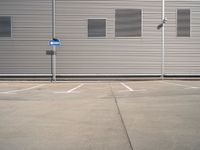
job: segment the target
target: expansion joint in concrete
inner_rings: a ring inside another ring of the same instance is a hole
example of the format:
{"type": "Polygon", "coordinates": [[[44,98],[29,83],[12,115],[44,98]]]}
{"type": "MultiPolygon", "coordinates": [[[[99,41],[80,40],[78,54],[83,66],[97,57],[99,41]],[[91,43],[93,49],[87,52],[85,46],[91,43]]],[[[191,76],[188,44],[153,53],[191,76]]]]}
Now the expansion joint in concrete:
{"type": "Polygon", "coordinates": [[[120,110],[119,103],[118,105],[117,97],[116,97],[112,88],[111,84],[109,84],[112,95],[114,99],[114,102],[117,108],[117,111],[119,115],[122,125],[123,128],[126,136],[131,150],[133,150],[133,146],[129,135],[128,132],[128,131],[125,124],[122,114],[120,110]]]}

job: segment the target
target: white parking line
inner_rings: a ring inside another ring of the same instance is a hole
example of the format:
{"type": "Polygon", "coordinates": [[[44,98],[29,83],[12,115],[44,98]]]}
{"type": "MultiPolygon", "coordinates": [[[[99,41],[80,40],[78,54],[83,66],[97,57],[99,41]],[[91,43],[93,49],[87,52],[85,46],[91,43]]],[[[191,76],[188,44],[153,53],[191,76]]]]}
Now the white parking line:
{"type": "Polygon", "coordinates": [[[121,82],[121,86],[122,85],[130,91],[134,91],[134,90],[124,83],[121,82]]]}
{"type": "Polygon", "coordinates": [[[42,85],[33,86],[28,88],[17,90],[8,91],[4,92],[0,92],[0,94],[16,94],[18,92],[22,92],[34,89],[40,87],[44,86],[46,84],[40,84],[42,85]]]}
{"type": "Polygon", "coordinates": [[[124,83],[122,81],[120,84],[122,85],[130,91],[132,92],[141,91],[146,91],[146,89],[142,89],[136,90],[133,89],[124,83]]]}
{"type": "Polygon", "coordinates": [[[187,85],[174,83],[165,81],[160,81],[163,83],[169,84],[172,85],[184,87],[184,89],[196,89],[200,88],[200,87],[196,87],[187,85]]]}
{"type": "Polygon", "coordinates": [[[81,84],[67,91],[57,92],[53,92],[56,93],[67,93],[65,94],[70,93],[71,93],[79,88],[80,88],[85,84],[81,84]]]}
{"type": "Polygon", "coordinates": [[[67,93],[70,93],[83,86],[85,84],[81,84],[76,87],[72,89],[67,91],[67,93]]]}

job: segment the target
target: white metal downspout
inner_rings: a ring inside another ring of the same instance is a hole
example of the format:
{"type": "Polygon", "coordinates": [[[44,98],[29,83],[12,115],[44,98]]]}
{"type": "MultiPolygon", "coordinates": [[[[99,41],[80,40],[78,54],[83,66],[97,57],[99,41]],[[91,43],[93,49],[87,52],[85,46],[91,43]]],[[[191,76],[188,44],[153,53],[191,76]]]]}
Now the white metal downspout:
{"type": "Polygon", "coordinates": [[[165,0],[162,0],[162,19],[163,23],[162,30],[162,51],[161,62],[162,60],[161,65],[161,79],[164,79],[165,71],[165,22],[164,24],[165,18],[165,0]]]}
{"type": "MultiPolygon", "coordinates": [[[[56,0],[52,0],[52,38],[53,40],[56,36],[56,0]]],[[[52,61],[52,80],[56,82],[56,46],[53,46],[53,50],[52,61]]]]}

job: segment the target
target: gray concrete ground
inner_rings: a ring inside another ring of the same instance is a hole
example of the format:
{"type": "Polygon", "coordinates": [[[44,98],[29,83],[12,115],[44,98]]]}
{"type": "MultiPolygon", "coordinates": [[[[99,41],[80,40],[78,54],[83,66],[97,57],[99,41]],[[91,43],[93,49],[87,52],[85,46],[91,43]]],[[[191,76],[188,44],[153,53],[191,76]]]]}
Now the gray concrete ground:
{"type": "Polygon", "coordinates": [[[58,83],[26,82],[16,83],[0,82],[0,150],[133,150],[200,150],[200,81],[189,81],[168,80],[164,81],[141,81],[119,82],[74,82],[58,83]]]}

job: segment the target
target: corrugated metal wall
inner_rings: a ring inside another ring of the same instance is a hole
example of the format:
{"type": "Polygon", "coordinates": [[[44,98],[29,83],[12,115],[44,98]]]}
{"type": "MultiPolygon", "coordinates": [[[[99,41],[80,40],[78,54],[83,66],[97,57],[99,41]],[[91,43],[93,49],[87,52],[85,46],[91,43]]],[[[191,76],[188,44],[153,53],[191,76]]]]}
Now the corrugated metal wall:
{"type": "Polygon", "coordinates": [[[48,74],[51,72],[50,57],[45,55],[45,50],[49,49],[48,44],[48,40],[51,39],[51,33],[52,19],[51,21],[52,7],[51,0],[0,0],[0,15],[8,16],[12,16],[12,38],[0,38],[0,74],[48,74]]]}
{"type": "Polygon", "coordinates": [[[168,19],[168,22],[165,29],[165,43],[166,41],[165,47],[166,45],[165,71],[166,74],[180,74],[184,75],[184,74],[188,75],[192,74],[193,75],[200,75],[200,0],[192,0],[188,1],[184,0],[178,1],[172,0],[168,1],[168,0],[166,2],[166,15],[168,19]],[[190,37],[177,37],[176,34],[177,34],[176,27],[176,22],[177,14],[176,16],[177,9],[184,9],[186,8],[190,9],[191,20],[191,30],[190,37]]]}
{"type": "MultiPolygon", "coordinates": [[[[117,74],[123,75],[161,74],[161,31],[156,28],[161,22],[161,0],[72,0],[56,0],[56,27],[57,37],[62,40],[62,45],[57,50],[57,74],[117,74]],[[124,38],[115,37],[115,9],[127,9],[142,9],[142,37],[124,38]],[[105,38],[87,38],[87,20],[92,18],[99,19],[106,19],[107,30],[107,34],[105,38]]],[[[0,15],[12,16],[12,39],[0,38],[0,74],[51,74],[50,56],[45,55],[46,50],[51,49],[48,45],[48,40],[51,39],[52,29],[52,5],[51,0],[0,0],[0,15]]],[[[200,0],[193,0],[189,1],[183,0],[178,1],[172,0],[166,0],[166,17],[169,19],[165,29],[166,40],[165,74],[200,74],[200,0]],[[176,37],[176,14],[177,8],[191,8],[191,37],[176,37]]]]}
{"type": "Polygon", "coordinates": [[[142,0],[138,1],[134,0],[126,0],[90,1],[75,1],[57,0],[57,24],[57,35],[62,41],[62,46],[58,49],[57,65],[59,74],[131,74],[160,74],[161,50],[161,31],[157,30],[157,26],[161,21],[161,1],[153,1],[142,0]],[[142,9],[143,17],[142,37],[124,38],[115,37],[115,9],[142,9]],[[104,38],[87,38],[87,18],[103,18],[107,19],[107,36],[104,38]]]}

